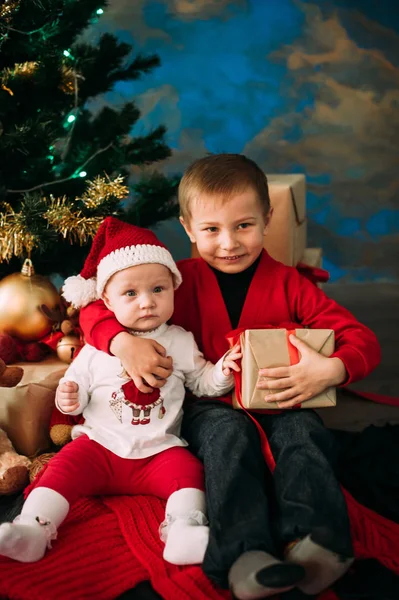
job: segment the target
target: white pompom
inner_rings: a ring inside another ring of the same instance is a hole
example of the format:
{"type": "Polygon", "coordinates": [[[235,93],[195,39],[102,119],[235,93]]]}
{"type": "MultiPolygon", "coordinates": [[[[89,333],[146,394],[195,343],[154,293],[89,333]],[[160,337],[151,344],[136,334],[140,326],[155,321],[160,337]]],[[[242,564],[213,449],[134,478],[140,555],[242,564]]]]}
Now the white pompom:
{"type": "Polygon", "coordinates": [[[71,276],[65,280],[62,292],[63,297],[75,307],[77,308],[81,308],[86,306],[99,298],[97,297],[96,284],[97,282],[95,278],[85,279],[79,275],[76,276],[71,276]]]}

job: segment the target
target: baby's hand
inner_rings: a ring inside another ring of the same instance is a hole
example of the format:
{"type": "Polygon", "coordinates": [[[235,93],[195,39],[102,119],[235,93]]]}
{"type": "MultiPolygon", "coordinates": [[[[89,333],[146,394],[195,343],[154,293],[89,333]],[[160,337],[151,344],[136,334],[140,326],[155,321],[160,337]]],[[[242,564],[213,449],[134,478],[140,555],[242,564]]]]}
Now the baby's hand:
{"type": "Polygon", "coordinates": [[[242,356],[240,344],[238,343],[225,355],[222,366],[222,371],[225,376],[229,376],[233,371],[239,372],[241,370],[239,365],[237,365],[235,361],[240,360],[242,356]]]}
{"type": "Polygon", "coordinates": [[[75,411],[79,408],[78,395],[79,388],[78,384],[72,381],[66,381],[58,386],[56,393],[56,403],[63,412],[68,413],[75,411]]]}

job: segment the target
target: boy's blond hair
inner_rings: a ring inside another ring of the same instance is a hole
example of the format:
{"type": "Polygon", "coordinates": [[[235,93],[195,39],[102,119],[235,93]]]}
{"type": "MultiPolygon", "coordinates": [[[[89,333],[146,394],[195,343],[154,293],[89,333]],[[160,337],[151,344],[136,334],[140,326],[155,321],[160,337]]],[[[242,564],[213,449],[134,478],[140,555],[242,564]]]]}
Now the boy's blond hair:
{"type": "Polygon", "coordinates": [[[267,178],[265,174],[254,161],[240,154],[217,154],[207,156],[196,161],[186,170],[180,183],[178,193],[181,217],[188,222],[191,217],[191,208],[193,199],[205,194],[219,196],[222,201],[226,201],[234,194],[240,194],[250,187],[256,192],[266,217],[270,209],[270,202],[267,178]]]}

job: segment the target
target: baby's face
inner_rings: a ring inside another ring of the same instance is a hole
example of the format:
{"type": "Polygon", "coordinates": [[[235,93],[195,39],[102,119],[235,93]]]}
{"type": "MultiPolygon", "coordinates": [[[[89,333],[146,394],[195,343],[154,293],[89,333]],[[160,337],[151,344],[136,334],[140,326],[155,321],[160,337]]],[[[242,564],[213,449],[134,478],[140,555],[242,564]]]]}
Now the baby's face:
{"type": "Polygon", "coordinates": [[[114,274],[108,281],[103,294],[104,303],[115,315],[118,321],[126,328],[141,332],[150,331],[165,323],[171,318],[174,308],[174,291],[172,275],[168,268],[159,264],[143,264],[125,269],[114,274]]]}

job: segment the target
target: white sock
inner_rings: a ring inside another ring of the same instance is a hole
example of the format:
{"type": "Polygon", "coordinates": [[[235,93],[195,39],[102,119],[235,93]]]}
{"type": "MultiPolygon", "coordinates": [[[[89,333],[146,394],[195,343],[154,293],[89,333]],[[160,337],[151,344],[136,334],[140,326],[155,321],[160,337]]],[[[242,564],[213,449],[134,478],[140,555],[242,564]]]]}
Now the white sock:
{"type": "Polygon", "coordinates": [[[305,568],[306,574],[305,579],[297,586],[303,593],[309,595],[315,595],[320,593],[328,588],[337,580],[342,577],[354,562],[354,558],[345,558],[315,543],[309,535],[300,541],[288,552],[287,559],[301,565],[305,568]]]}
{"type": "Polygon", "coordinates": [[[69,511],[69,504],[65,498],[55,491],[44,487],[39,487],[34,489],[28,497],[24,505],[20,516],[15,519],[13,523],[5,523],[0,526],[0,554],[21,562],[34,562],[40,560],[44,555],[47,547],[51,547],[51,540],[55,539],[58,526],[62,523],[69,511]]]}
{"type": "Polygon", "coordinates": [[[209,539],[209,531],[205,511],[205,494],[200,490],[193,488],[185,488],[172,494],[166,504],[166,519],[160,528],[162,540],[166,541],[163,556],[166,561],[177,565],[202,564],[209,539]]]}

